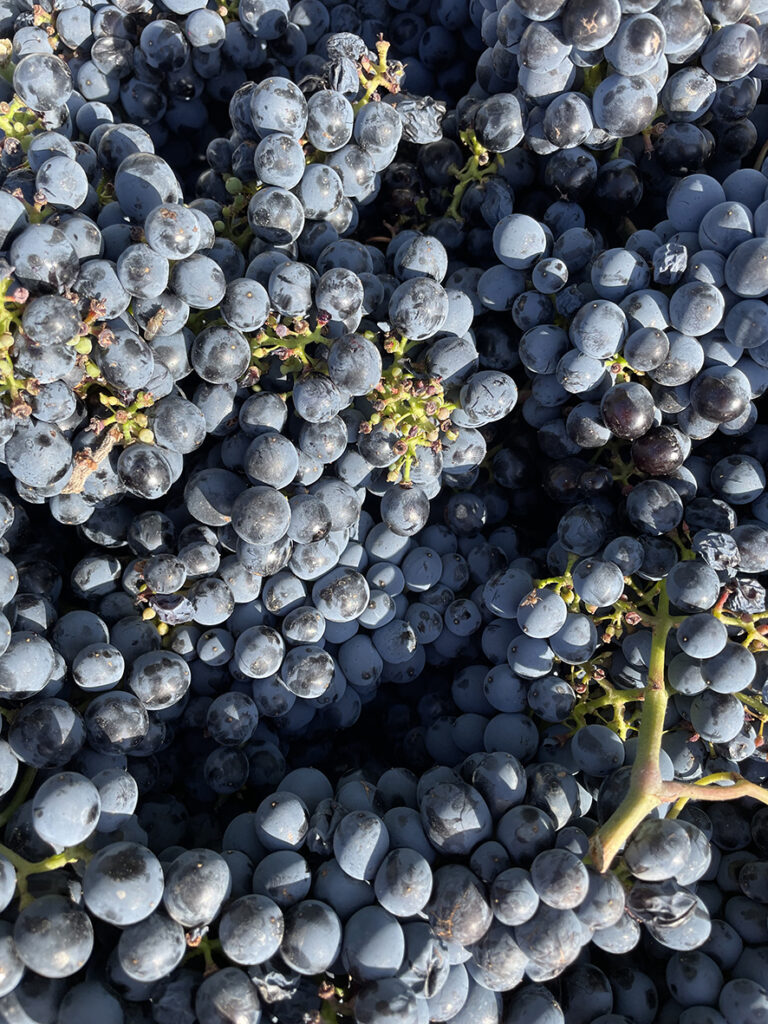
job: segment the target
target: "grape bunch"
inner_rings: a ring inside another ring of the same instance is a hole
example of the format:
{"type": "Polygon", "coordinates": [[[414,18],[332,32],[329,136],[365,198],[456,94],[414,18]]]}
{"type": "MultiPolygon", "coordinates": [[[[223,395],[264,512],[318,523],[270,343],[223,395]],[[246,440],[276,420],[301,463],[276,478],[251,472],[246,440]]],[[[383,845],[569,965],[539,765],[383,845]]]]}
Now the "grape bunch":
{"type": "Polygon", "coordinates": [[[486,46],[477,63],[476,81],[482,90],[496,94],[517,92],[528,111],[524,138],[535,154],[547,158],[545,175],[555,188],[576,199],[590,194],[624,211],[637,205],[645,185],[657,194],[668,191],[675,177],[695,172],[713,160],[726,173],[757,146],[760,131],[750,117],[757,104],[763,73],[762,27],[750,5],[711,4],[698,2],[621,4],[614,0],[571,0],[512,2],[482,12],[481,29],[486,46]]]}
{"type": "Polygon", "coordinates": [[[768,757],[768,539],[766,394],[768,184],[765,17],[760,0],[415,0],[173,0],[29,5],[7,0],[0,24],[0,1024],[262,1024],[755,1024],[768,1016],[768,757]]]}

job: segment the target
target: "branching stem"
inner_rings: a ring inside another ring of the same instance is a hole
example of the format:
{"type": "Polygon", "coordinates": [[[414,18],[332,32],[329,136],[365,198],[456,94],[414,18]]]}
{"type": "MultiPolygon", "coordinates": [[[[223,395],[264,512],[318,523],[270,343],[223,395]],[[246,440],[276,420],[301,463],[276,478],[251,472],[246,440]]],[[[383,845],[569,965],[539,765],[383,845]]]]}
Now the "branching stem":
{"type": "MultiPolygon", "coordinates": [[[[590,859],[600,872],[608,869],[636,827],[658,806],[673,803],[669,816],[676,817],[689,800],[720,801],[749,797],[768,805],[768,790],[744,779],[737,773],[722,772],[709,775],[692,783],[662,780],[659,762],[666,710],[670,694],[665,681],[665,654],[668,635],[679,623],[680,617],[670,615],[666,586],[659,584],[657,606],[648,621],[653,632],[647,679],[642,695],[643,705],[638,725],[638,745],[627,794],[615,812],[593,835],[590,842],[590,859]]],[[[607,703],[613,703],[608,694],[607,703]]]]}
{"type": "Polygon", "coordinates": [[[30,901],[28,885],[29,876],[56,870],[69,864],[79,861],[87,861],[93,856],[92,851],[81,844],[64,850],[40,861],[32,862],[27,860],[6,846],[0,844],[0,855],[13,865],[16,873],[16,885],[21,909],[30,901]]]}
{"type": "Polygon", "coordinates": [[[590,842],[590,856],[597,869],[602,872],[607,870],[635,828],[662,802],[661,793],[662,782],[659,765],[659,756],[668,696],[664,675],[666,641],[672,625],[666,588],[661,587],[652,626],[652,642],[647,681],[644,691],[644,706],[638,732],[638,742],[635,761],[632,768],[628,793],[614,813],[593,835],[590,842]]]}

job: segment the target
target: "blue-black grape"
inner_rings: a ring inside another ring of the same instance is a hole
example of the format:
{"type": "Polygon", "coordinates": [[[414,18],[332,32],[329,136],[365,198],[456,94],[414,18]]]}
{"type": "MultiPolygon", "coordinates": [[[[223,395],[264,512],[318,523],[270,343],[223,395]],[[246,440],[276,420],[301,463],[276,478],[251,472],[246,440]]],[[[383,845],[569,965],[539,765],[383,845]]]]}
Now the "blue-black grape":
{"type": "Polygon", "coordinates": [[[309,899],[297,903],[286,912],[284,936],[279,951],[286,964],[299,974],[317,974],[327,969],[335,960],[341,948],[342,928],[338,917],[328,905],[318,900],[309,899]]]}
{"type": "Polygon", "coordinates": [[[83,880],[83,893],[87,909],[100,919],[123,926],[134,924],[149,916],[162,900],[164,882],[162,869],[158,859],[148,850],[134,842],[117,842],[104,847],[89,861],[83,880]]]}
{"type": "Polygon", "coordinates": [[[64,978],[76,973],[85,965],[92,951],[94,940],[93,927],[87,914],[68,898],[57,895],[44,895],[22,910],[14,923],[13,940],[19,957],[27,967],[46,978],[64,978]]]}

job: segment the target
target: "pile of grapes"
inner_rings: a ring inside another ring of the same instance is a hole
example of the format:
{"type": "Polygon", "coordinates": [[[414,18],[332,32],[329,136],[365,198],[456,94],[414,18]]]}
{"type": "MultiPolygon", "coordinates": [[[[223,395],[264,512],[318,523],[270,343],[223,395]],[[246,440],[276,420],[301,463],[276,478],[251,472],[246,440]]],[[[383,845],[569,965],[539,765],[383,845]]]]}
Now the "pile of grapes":
{"type": "Polygon", "coordinates": [[[768,1011],[768,86],[768,0],[0,0],[0,1024],[765,1024],[768,1011]]]}

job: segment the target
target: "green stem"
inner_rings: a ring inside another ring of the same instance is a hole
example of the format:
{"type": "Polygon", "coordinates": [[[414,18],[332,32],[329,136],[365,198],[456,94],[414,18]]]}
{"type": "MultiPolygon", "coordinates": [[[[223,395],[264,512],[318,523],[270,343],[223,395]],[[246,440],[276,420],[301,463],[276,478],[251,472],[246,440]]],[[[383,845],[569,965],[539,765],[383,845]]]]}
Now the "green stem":
{"type": "Polygon", "coordinates": [[[647,607],[651,607],[652,602],[659,594],[662,588],[662,581],[659,581],[638,600],[638,605],[647,607]]]}
{"type": "MultiPolygon", "coordinates": [[[[760,651],[768,647],[768,638],[754,626],[754,622],[765,617],[763,612],[752,616],[746,621],[724,610],[724,602],[730,594],[725,590],[713,613],[724,625],[742,630],[747,635],[740,641],[747,649],[751,643],[758,643],[760,651]]],[[[766,709],[760,703],[763,711],[766,709]]],[[[742,694],[736,694],[741,698],[742,694]]]]}
{"type": "Polygon", "coordinates": [[[602,62],[583,70],[583,79],[582,92],[591,97],[594,92],[603,79],[603,73],[606,65],[602,62]]]}
{"type": "MultiPolygon", "coordinates": [[[[718,784],[721,782],[726,782],[733,783],[733,775],[729,772],[718,772],[703,777],[695,781],[693,785],[698,787],[718,784]]],[[[679,797],[666,817],[670,819],[677,818],[682,810],[688,802],[691,797],[683,795],[679,797]]]]}
{"type": "Polygon", "coordinates": [[[619,806],[604,825],[593,834],[590,843],[590,856],[597,869],[602,872],[607,870],[635,828],[657,807],[664,802],[661,794],[662,784],[659,761],[668,694],[665,682],[665,654],[667,637],[674,623],[669,613],[669,602],[665,588],[661,586],[658,603],[652,626],[652,642],[647,681],[644,691],[643,711],[639,726],[636,756],[631,772],[629,791],[619,806]]]}
{"type": "Polygon", "coordinates": [[[377,90],[379,83],[375,79],[367,83],[362,97],[353,104],[353,110],[356,115],[371,99],[377,90]]]}
{"type": "Polygon", "coordinates": [[[654,621],[653,615],[638,611],[637,607],[634,603],[621,599],[616,602],[614,606],[619,613],[623,616],[630,615],[636,617],[634,622],[640,623],[646,626],[652,626],[654,621]]]}
{"type": "Polygon", "coordinates": [[[751,696],[742,692],[737,692],[734,695],[759,718],[763,721],[768,720],[768,709],[761,698],[751,696]]]}
{"type": "Polygon", "coordinates": [[[768,789],[748,781],[737,773],[722,772],[711,775],[692,783],[665,782],[661,785],[659,794],[663,802],[668,803],[674,801],[678,803],[692,799],[713,802],[723,802],[748,797],[768,805],[768,789]],[[730,781],[731,785],[719,785],[720,781],[730,781]]]}
{"type": "Polygon", "coordinates": [[[687,561],[694,560],[697,556],[690,546],[686,544],[684,540],[680,535],[677,529],[668,534],[668,535],[678,549],[681,561],[687,561]]]}
{"type": "Polygon", "coordinates": [[[206,936],[202,936],[196,944],[191,947],[185,955],[183,962],[185,963],[201,955],[204,957],[204,975],[206,976],[218,970],[218,966],[213,958],[213,953],[221,950],[221,942],[217,939],[210,939],[206,936]]]}
{"type": "Polygon", "coordinates": [[[672,625],[669,613],[669,602],[665,586],[660,590],[656,619],[652,631],[651,655],[649,660],[648,679],[645,689],[645,708],[643,718],[643,726],[638,739],[637,762],[640,762],[640,771],[646,764],[652,764],[657,772],[661,745],[661,739],[668,698],[664,677],[666,641],[672,625]]]}
{"type": "MultiPolygon", "coordinates": [[[[8,103],[0,104],[0,129],[4,136],[13,138],[20,142],[22,149],[26,152],[33,135],[43,130],[43,126],[36,114],[24,105],[17,95],[8,103]]],[[[0,62],[0,75],[12,82],[13,65],[9,62],[0,62]]],[[[7,40],[1,40],[0,44],[6,44],[7,40]]]]}
{"type": "Polygon", "coordinates": [[[487,177],[496,173],[498,169],[498,164],[496,160],[488,162],[489,156],[488,152],[476,153],[471,155],[462,169],[456,172],[458,182],[453,191],[452,200],[444,215],[458,221],[463,221],[460,211],[461,200],[469,187],[472,183],[482,181],[487,177]]]}
{"type": "Polygon", "coordinates": [[[579,714],[585,716],[603,707],[619,708],[629,703],[643,700],[646,693],[645,688],[637,688],[622,690],[616,690],[612,688],[602,695],[585,703],[578,708],[579,714]]]}
{"type": "Polygon", "coordinates": [[[92,851],[80,844],[37,862],[31,862],[22,857],[6,846],[0,844],[0,855],[12,864],[16,873],[16,886],[19,899],[19,905],[23,908],[30,900],[28,885],[29,876],[55,870],[80,860],[87,861],[93,856],[92,851]]]}
{"type": "Polygon", "coordinates": [[[562,575],[534,580],[537,589],[542,589],[546,587],[550,587],[558,593],[564,588],[572,588],[572,569],[578,560],[578,556],[574,554],[569,554],[568,557],[566,567],[562,575]]]}
{"type": "Polygon", "coordinates": [[[330,1001],[326,1001],[322,1006],[320,1013],[323,1024],[337,1024],[337,1015],[334,1002],[330,1001]]]}
{"type": "Polygon", "coordinates": [[[358,72],[360,85],[364,87],[363,96],[353,104],[353,110],[356,114],[364,106],[373,99],[379,88],[394,94],[399,92],[400,87],[399,83],[404,73],[404,67],[397,62],[388,62],[389,43],[380,38],[375,45],[378,58],[376,64],[364,61],[359,65],[358,72]]]}

